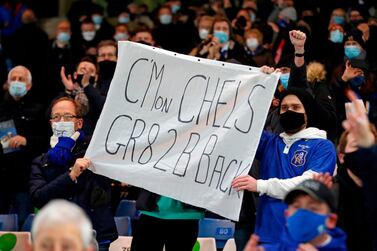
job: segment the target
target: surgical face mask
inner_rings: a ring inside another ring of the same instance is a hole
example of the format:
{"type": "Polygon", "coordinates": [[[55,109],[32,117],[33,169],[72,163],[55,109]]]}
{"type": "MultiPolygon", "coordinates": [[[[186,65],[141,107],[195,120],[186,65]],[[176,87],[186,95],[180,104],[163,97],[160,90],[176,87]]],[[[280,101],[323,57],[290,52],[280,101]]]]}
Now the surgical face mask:
{"type": "Polygon", "coordinates": [[[103,21],[103,17],[99,15],[93,15],[92,18],[93,23],[96,25],[101,25],[102,21],[103,21]]]}
{"type": "Polygon", "coordinates": [[[321,215],[305,209],[298,209],[294,214],[287,218],[287,228],[290,235],[296,242],[300,243],[304,243],[308,242],[312,240],[326,231],[326,225],[325,225],[328,215],[321,215]]]}
{"type": "Polygon", "coordinates": [[[253,12],[250,13],[250,18],[251,22],[255,22],[256,18],[256,14],[253,12]]]}
{"type": "Polygon", "coordinates": [[[332,21],[333,19],[334,23],[341,25],[343,25],[345,22],[345,18],[342,16],[332,16],[332,21]]]}
{"type": "Polygon", "coordinates": [[[203,40],[207,39],[209,34],[209,30],[207,29],[199,29],[199,37],[203,40]]]}
{"type": "Polygon", "coordinates": [[[173,15],[174,14],[175,14],[180,10],[181,6],[179,5],[172,5],[171,7],[173,15]]]}
{"type": "Polygon", "coordinates": [[[344,34],[340,31],[338,30],[334,30],[330,32],[330,40],[334,43],[342,43],[344,38],[344,34]]]}
{"type": "Polygon", "coordinates": [[[359,56],[361,52],[361,50],[358,46],[354,45],[347,45],[346,47],[345,45],[344,53],[345,51],[345,56],[349,59],[355,58],[359,56]]]}
{"type": "Polygon", "coordinates": [[[304,113],[300,113],[289,110],[285,112],[280,114],[280,123],[285,132],[290,133],[294,133],[302,127],[305,123],[305,115],[304,113]]]}
{"type": "Polygon", "coordinates": [[[58,143],[59,137],[71,137],[75,132],[75,125],[73,121],[60,121],[58,122],[53,122],[52,124],[52,128],[53,134],[51,138],[50,139],[50,146],[53,148],[58,143]]]}
{"type": "Polygon", "coordinates": [[[124,24],[130,23],[128,22],[130,21],[128,16],[121,16],[119,17],[118,18],[118,22],[124,24]]]}
{"type": "Polygon", "coordinates": [[[288,84],[290,75],[290,73],[283,73],[285,74],[281,74],[280,77],[280,82],[285,90],[289,89],[288,88],[288,84]]]}
{"type": "Polygon", "coordinates": [[[172,15],[162,15],[158,18],[160,19],[160,23],[164,25],[167,25],[171,23],[172,21],[172,15]]]}
{"type": "Polygon", "coordinates": [[[127,33],[123,33],[119,32],[121,33],[117,33],[114,35],[114,39],[117,41],[124,41],[129,39],[129,35],[127,33]]]}
{"type": "Polygon", "coordinates": [[[96,34],[96,32],[94,31],[84,31],[86,32],[82,32],[83,39],[86,41],[92,41],[94,38],[96,34]]]}
{"type": "Polygon", "coordinates": [[[354,78],[350,80],[350,83],[353,87],[358,88],[365,82],[365,76],[358,76],[354,77],[354,78]]]}
{"type": "Polygon", "coordinates": [[[218,39],[221,44],[225,43],[229,41],[229,36],[226,32],[222,31],[214,31],[214,36],[218,39]]]}
{"type": "Polygon", "coordinates": [[[255,50],[259,45],[258,40],[255,38],[250,38],[248,39],[247,39],[246,43],[247,47],[251,50],[255,50]]]}
{"type": "Polygon", "coordinates": [[[59,42],[66,43],[70,40],[71,37],[69,33],[65,32],[59,32],[57,36],[57,39],[59,42]]]}
{"type": "Polygon", "coordinates": [[[21,98],[26,95],[27,91],[26,83],[24,82],[16,81],[12,81],[11,83],[10,81],[9,92],[11,96],[17,98],[21,98]]]}
{"type": "Polygon", "coordinates": [[[277,23],[279,27],[284,28],[286,28],[288,26],[288,22],[283,19],[279,19],[277,23]]]}

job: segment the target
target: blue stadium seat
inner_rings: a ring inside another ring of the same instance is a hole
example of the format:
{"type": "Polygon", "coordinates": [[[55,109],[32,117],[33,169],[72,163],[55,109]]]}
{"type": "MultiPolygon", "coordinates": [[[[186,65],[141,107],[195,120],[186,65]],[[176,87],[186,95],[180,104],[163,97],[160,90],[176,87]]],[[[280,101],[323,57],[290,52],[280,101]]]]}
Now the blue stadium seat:
{"type": "Polygon", "coordinates": [[[222,249],[225,245],[228,239],[233,238],[234,233],[235,229],[235,223],[229,220],[215,219],[207,218],[205,218],[199,221],[199,232],[198,237],[211,237],[215,238],[216,242],[216,246],[218,249],[222,249]]]}
{"type": "Polygon", "coordinates": [[[21,230],[23,231],[30,232],[31,230],[32,225],[35,215],[36,214],[29,214],[24,223],[21,230]]]}
{"type": "Polygon", "coordinates": [[[4,215],[0,215],[0,231],[18,231],[18,215],[16,214],[2,214],[4,215]]]}
{"type": "Polygon", "coordinates": [[[122,216],[118,217],[114,217],[115,222],[119,237],[120,236],[131,236],[132,234],[131,222],[131,218],[128,216],[122,216]]]}
{"type": "Polygon", "coordinates": [[[140,217],[140,213],[139,210],[136,209],[136,201],[132,200],[121,200],[117,208],[115,216],[119,217],[122,216],[128,216],[132,219],[137,219],[140,217]]]}

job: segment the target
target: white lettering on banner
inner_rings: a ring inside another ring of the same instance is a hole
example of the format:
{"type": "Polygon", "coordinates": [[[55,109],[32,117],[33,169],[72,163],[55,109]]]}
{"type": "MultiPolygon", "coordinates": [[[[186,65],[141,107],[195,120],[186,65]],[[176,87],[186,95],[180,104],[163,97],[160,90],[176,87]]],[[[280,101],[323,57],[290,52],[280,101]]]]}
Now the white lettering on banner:
{"type": "Polygon", "coordinates": [[[232,180],[239,175],[247,174],[252,164],[267,114],[279,76],[278,74],[264,74],[257,68],[197,58],[130,42],[119,42],[119,54],[117,66],[105,104],[86,155],[93,163],[92,170],[97,173],[115,179],[173,198],[198,207],[202,207],[233,220],[238,220],[243,193],[234,191],[231,187],[232,180]]]}

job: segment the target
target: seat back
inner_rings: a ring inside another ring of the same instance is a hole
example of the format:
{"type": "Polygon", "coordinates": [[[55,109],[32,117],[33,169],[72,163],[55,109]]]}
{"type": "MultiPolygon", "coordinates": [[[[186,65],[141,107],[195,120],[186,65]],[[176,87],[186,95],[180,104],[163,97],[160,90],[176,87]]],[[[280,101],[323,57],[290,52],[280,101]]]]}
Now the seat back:
{"type": "Polygon", "coordinates": [[[0,231],[18,231],[18,215],[16,214],[4,214],[0,215],[0,231]]]}
{"type": "Polygon", "coordinates": [[[237,249],[236,250],[235,240],[236,239],[232,238],[228,240],[225,245],[223,251],[236,251],[237,249]]]}
{"type": "Polygon", "coordinates": [[[131,236],[132,234],[131,222],[131,218],[128,216],[122,216],[118,217],[114,217],[114,219],[118,233],[119,236],[131,236]]]}
{"type": "Polygon", "coordinates": [[[4,245],[9,248],[13,246],[12,251],[22,251],[29,250],[31,243],[31,236],[30,232],[4,232],[0,231],[0,242],[4,248],[3,244],[4,245]],[[6,242],[8,243],[6,245],[5,241],[6,242]]]}
{"type": "Polygon", "coordinates": [[[118,239],[111,243],[110,246],[109,251],[129,251],[131,250],[132,236],[119,236],[118,239]]]}
{"type": "Polygon", "coordinates": [[[35,215],[36,214],[29,214],[24,223],[21,229],[21,231],[23,231],[30,232],[31,230],[32,225],[35,215]]]}
{"type": "Polygon", "coordinates": [[[217,219],[205,218],[199,221],[199,232],[198,237],[211,237],[215,238],[216,242],[216,247],[222,249],[227,241],[227,240],[233,237],[235,228],[235,224],[232,221],[223,219],[217,219]]]}
{"type": "Polygon", "coordinates": [[[128,216],[132,219],[137,219],[140,217],[140,213],[139,210],[136,209],[136,201],[132,200],[121,200],[116,211],[116,212],[115,216],[119,217],[120,216],[128,216]]]}

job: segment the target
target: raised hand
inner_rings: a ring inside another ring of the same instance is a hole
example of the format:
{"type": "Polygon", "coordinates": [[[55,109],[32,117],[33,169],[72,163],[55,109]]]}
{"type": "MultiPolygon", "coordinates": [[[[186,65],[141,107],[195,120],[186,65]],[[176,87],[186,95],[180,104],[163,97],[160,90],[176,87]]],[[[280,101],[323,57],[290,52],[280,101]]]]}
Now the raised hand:
{"type": "Polygon", "coordinates": [[[342,78],[343,81],[346,82],[358,76],[363,75],[363,71],[361,69],[357,68],[353,68],[349,60],[347,60],[345,66],[346,67],[341,78],[342,78]]]}
{"type": "Polygon", "coordinates": [[[72,91],[74,88],[74,84],[72,78],[73,77],[69,74],[67,77],[65,74],[65,69],[63,65],[61,68],[60,74],[61,78],[61,79],[66,89],[67,90],[68,90],[72,91]]]}
{"type": "Polygon", "coordinates": [[[357,144],[361,147],[367,148],[372,146],[375,142],[375,138],[370,128],[369,121],[366,113],[364,108],[363,108],[361,103],[357,101],[357,98],[354,92],[349,90],[347,94],[348,98],[352,101],[352,107],[351,112],[348,113],[348,118],[343,122],[343,126],[356,140],[357,144]]]}
{"type": "Polygon", "coordinates": [[[295,49],[295,52],[298,53],[302,53],[304,52],[304,48],[306,40],[306,34],[303,32],[297,30],[293,30],[289,32],[289,34],[290,40],[295,49]]]}

